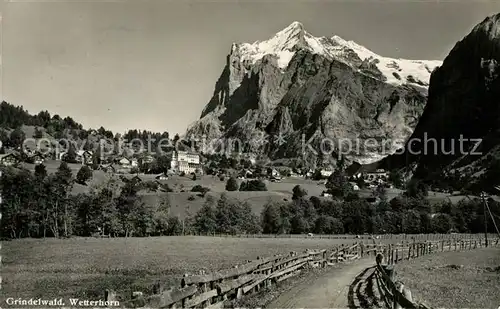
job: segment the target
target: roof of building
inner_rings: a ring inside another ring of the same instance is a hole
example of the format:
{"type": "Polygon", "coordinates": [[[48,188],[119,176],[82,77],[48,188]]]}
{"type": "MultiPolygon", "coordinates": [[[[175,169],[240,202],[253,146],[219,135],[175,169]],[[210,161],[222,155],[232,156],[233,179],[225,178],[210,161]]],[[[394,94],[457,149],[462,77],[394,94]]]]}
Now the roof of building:
{"type": "Polygon", "coordinates": [[[4,154],[0,154],[0,159],[1,159],[11,156],[15,157],[17,160],[18,156],[18,155],[14,153],[8,153],[4,154]]]}

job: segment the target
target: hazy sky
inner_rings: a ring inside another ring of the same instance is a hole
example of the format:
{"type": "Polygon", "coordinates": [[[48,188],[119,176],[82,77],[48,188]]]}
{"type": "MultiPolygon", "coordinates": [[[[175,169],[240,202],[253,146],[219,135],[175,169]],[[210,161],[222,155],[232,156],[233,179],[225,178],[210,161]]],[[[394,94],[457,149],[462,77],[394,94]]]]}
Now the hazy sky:
{"type": "Polygon", "coordinates": [[[20,1],[0,4],[2,16],[2,99],[17,105],[22,105],[34,114],[46,108],[49,112],[72,117],[87,127],[103,126],[116,132],[132,128],[184,133],[187,125],[197,119],[213,92],[214,85],[222,70],[232,42],[251,42],[268,38],[294,21],[301,21],[308,32],[316,36],[332,36],[336,34],[347,40],[352,40],[384,56],[418,59],[442,60],[457,41],[467,34],[473,26],[489,15],[500,12],[500,1],[425,1],[271,1],[117,1],[20,1]]]}

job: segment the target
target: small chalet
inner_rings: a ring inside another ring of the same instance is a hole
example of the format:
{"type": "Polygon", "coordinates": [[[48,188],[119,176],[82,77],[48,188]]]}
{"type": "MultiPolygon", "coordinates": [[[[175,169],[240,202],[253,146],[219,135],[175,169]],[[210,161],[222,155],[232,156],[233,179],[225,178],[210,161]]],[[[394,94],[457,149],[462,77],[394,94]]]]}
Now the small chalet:
{"type": "Polygon", "coordinates": [[[271,171],[271,175],[269,176],[276,178],[280,178],[281,176],[278,170],[277,170],[273,168],[271,171]]]}
{"type": "Polygon", "coordinates": [[[327,178],[331,175],[332,175],[333,171],[330,169],[321,169],[320,172],[322,177],[327,178]]]}
{"type": "Polygon", "coordinates": [[[322,197],[332,197],[332,194],[327,192],[328,191],[323,191],[321,194],[322,197]]]}
{"type": "Polygon", "coordinates": [[[120,158],[116,159],[116,163],[118,163],[120,165],[125,167],[126,166],[132,166],[132,163],[130,159],[123,157],[124,158],[120,158]]]}
{"type": "MultiPolygon", "coordinates": [[[[76,152],[75,156],[75,160],[77,163],[86,164],[84,165],[92,164],[92,160],[93,154],[91,151],[85,150],[80,150],[76,152]]],[[[64,151],[56,153],[56,160],[64,160],[68,153],[67,151],[64,151]]]]}
{"type": "Polygon", "coordinates": [[[116,173],[116,168],[111,163],[107,163],[105,164],[100,164],[99,169],[107,173],[116,173]]]}
{"type": "Polygon", "coordinates": [[[157,180],[167,180],[169,179],[167,175],[164,173],[158,175],[154,178],[157,180]]]}
{"type": "Polygon", "coordinates": [[[10,154],[0,154],[0,165],[7,166],[12,166],[17,165],[20,161],[19,157],[16,155],[12,153],[8,153],[10,154]]]}
{"type": "Polygon", "coordinates": [[[30,157],[30,161],[34,163],[32,164],[42,164],[44,161],[44,159],[43,155],[39,154],[40,153],[36,153],[31,156],[30,157]]]}
{"type": "Polygon", "coordinates": [[[137,183],[135,184],[142,182],[142,179],[138,176],[136,175],[130,179],[130,182],[137,183]]]}
{"type": "Polygon", "coordinates": [[[355,191],[359,191],[360,190],[359,186],[355,183],[354,182],[350,182],[351,185],[353,190],[355,191]]]}
{"type": "Polygon", "coordinates": [[[149,155],[147,155],[141,158],[141,162],[144,164],[146,164],[154,162],[154,160],[153,156],[149,155]]]}
{"type": "Polygon", "coordinates": [[[245,169],[242,176],[245,178],[253,178],[253,172],[250,170],[246,169],[246,171],[245,169]]]}
{"type": "Polygon", "coordinates": [[[93,159],[92,161],[93,154],[91,151],[85,150],[81,150],[77,152],[76,159],[79,162],[86,165],[88,164],[92,164],[93,159]]]}
{"type": "Polygon", "coordinates": [[[384,181],[388,179],[389,173],[387,172],[383,169],[378,169],[374,172],[370,172],[366,173],[366,180],[370,182],[375,181],[379,182],[380,184],[380,181],[384,181]]]}

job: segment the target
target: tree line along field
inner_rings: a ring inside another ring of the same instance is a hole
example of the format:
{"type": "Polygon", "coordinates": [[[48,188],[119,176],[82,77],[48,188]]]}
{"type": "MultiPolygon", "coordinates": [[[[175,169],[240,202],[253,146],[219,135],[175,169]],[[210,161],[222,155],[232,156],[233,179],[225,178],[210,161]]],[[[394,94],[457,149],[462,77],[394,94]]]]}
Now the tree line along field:
{"type": "MultiPolygon", "coordinates": [[[[345,239],[291,238],[237,238],[190,236],[175,236],[171,237],[127,238],[108,238],[32,239],[15,240],[3,243],[2,287],[3,295],[14,295],[18,297],[91,297],[102,298],[105,289],[121,290],[135,289],[139,291],[150,291],[153,285],[158,282],[168,285],[178,284],[179,278],[186,273],[195,273],[201,270],[208,272],[232,267],[245,261],[277,254],[286,254],[292,251],[302,252],[307,249],[320,249],[333,248],[339,244],[356,242],[351,236],[345,239]]],[[[381,242],[399,243],[402,238],[395,235],[393,239],[380,239],[381,242]]],[[[368,239],[364,243],[372,243],[368,239]]]]}
{"type": "MultiPolygon", "coordinates": [[[[123,176],[98,188],[91,188],[88,192],[76,194],[72,191],[78,185],[85,185],[73,172],[66,162],[62,162],[55,173],[50,174],[40,165],[33,173],[25,169],[4,168],[0,185],[4,196],[2,226],[3,238],[92,236],[96,232],[114,237],[191,235],[256,233],[273,234],[300,234],[305,233],[328,234],[350,234],[446,233],[451,231],[479,233],[484,229],[483,205],[480,200],[472,200],[454,205],[450,203],[431,204],[426,186],[418,182],[409,182],[407,189],[392,199],[384,188],[375,190],[379,200],[372,203],[362,197],[363,192],[353,190],[341,168],[332,175],[326,185],[336,196],[329,198],[322,198],[308,191],[312,188],[321,188],[321,184],[314,184],[293,179],[296,183],[267,183],[257,179],[259,187],[252,187],[252,191],[235,191],[226,186],[238,181],[230,178],[226,183],[208,176],[199,180],[176,177],[168,180],[180,183],[174,192],[166,182],[169,192],[159,195],[157,185],[153,190],[148,186],[157,184],[123,176]],[[184,193],[189,194],[188,201],[197,201],[197,207],[191,208],[192,204],[172,205],[172,198],[182,198],[184,193]],[[215,183],[214,187],[203,187],[211,183],[215,183]],[[275,190],[268,192],[267,185],[275,190]],[[222,191],[222,185],[230,192],[222,191]]],[[[500,202],[489,201],[492,214],[498,216],[500,212],[500,202]]],[[[495,225],[487,224],[493,232],[495,225]]]]}
{"type": "MultiPolygon", "coordinates": [[[[324,183],[308,179],[291,177],[284,178],[282,182],[275,182],[265,181],[268,191],[229,192],[225,190],[226,181],[221,181],[218,177],[206,175],[200,177],[196,180],[192,180],[191,176],[179,176],[175,175],[166,180],[159,180],[158,182],[169,186],[174,192],[167,193],[159,191],[154,192],[142,191],[138,193],[143,202],[149,205],[157,204],[163,199],[167,198],[170,202],[172,214],[183,218],[198,211],[206,200],[189,191],[197,184],[210,189],[206,196],[219,197],[221,193],[225,193],[230,197],[243,202],[250,202],[254,214],[260,214],[265,205],[270,202],[275,203],[290,200],[293,194],[292,190],[295,185],[300,185],[311,196],[320,196],[325,189],[324,183]]],[[[72,189],[72,194],[85,194],[103,187],[111,180],[121,184],[118,174],[107,173],[100,170],[92,171],[92,178],[84,185],[75,182],[72,189]]],[[[445,201],[450,201],[454,204],[467,197],[463,195],[452,195],[440,192],[429,192],[427,198],[431,204],[438,204],[445,201]]],[[[48,174],[54,174],[62,161],[54,160],[48,160],[44,162],[48,174]]],[[[404,192],[396,188],[388,188],[385,192],[389,201],[404,192]]],[[[83,165],[67,163],[74,177],[83,165]]],[[[139,174],[139,178],[146,182],[155,181],[155,175],[139,174]]],[[[358,192],[361,197],[368,197],[373,195],[373,189],[362,189],[358,192]]],[[[33,172],[36,165],[24,163],[22,166],[33,172]]],[[[122,175],[130,178],[135,175],[122,175]]]]}

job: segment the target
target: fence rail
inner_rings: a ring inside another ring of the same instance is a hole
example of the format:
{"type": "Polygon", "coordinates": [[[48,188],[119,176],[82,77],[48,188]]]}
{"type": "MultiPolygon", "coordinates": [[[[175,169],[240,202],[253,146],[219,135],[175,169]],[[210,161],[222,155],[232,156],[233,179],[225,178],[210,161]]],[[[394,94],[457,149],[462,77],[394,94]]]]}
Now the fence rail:
{"type": "MultiPolygon", "coordinates": [[[[107,290],[105,296],[107,301],[113,301],[120,300],[121,308],[223,308],[228,302],[269,287],[297,275],[304,270],[319,267],[323,268],[337,264],[366,257],[377,257],[377,281],[385,299],[395,299],[397,303],[406,308],[409,303],[405,302],[408,298],[402,289],[393,282],[390,272],[391,267],[399,261],[413,258],[430,253],[440,251],[451,251],[477,248],[483,246],[484,240],[474,239],[447,240],[420,242],[404,242],[397,244],[367,244],[360,242],[338,245],[322,250],[307,250],[301,253],[296,252],[257,259],[231,268],[209,273],[187,274],[183,276],[178,286],[156,291],[154,295],[148,296],[136,291],[120,295],[113,291],[107,290]],[[381,265],[380,256],[386,257],[387,265],[381,265]]],[[[495,245],[499,245],[497,239],[495,245]]]]}
{"type": "MultiPolygon", "coordinates": [[[[479,239],[484,237],[484,234],[406,234],[363,234],[359,235],[347,234],[316,234],[312,235],[304,234],[229,234],[211,233],[209,234],[192,234],[192,236],[204,236],[228,238],[296,238],[300,239],[303,238],[336,239],[357,240],[355,239],[364,240],[370,239],[385,240],[391,239],[398,240],[433,240],[462,239],[466,238],[471,239],[479,239]]],[[[495,239],[499,234],[488,234],[488,238],[495,239]]]]}

